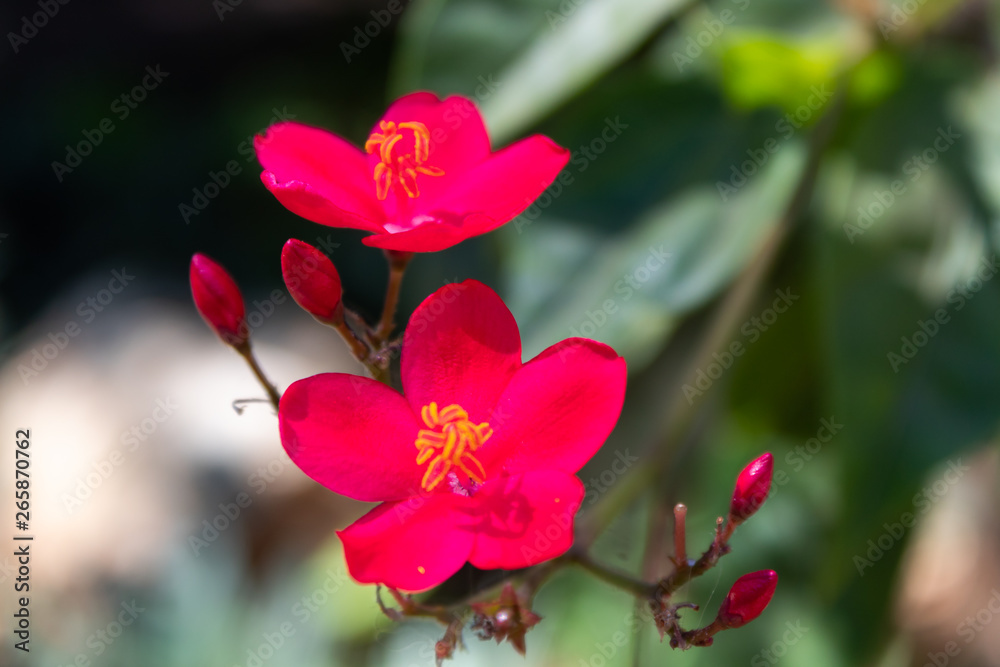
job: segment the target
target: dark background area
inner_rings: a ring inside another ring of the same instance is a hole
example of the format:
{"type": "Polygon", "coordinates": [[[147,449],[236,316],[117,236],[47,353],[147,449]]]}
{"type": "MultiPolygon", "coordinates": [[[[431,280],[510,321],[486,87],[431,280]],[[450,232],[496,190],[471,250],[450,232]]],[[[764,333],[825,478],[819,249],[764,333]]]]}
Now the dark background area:
{"type": "MultiPolygon", "coordinates": [[[[5,337],[11,335],[37,315],[52,297],[96,266],[140,264],[163,277],[159,290],[173,298],[186,298],[186,265],[194,251],[203,251],[223,261],[250,289],[281,285],[278,251],[288,237],[308,239],[330,231],[335,242],[351,242],[352,250],[338,256],[338,266],[349,281],[366,263],[378,260],[379,252],[359,245],[356,233],[321,229],[286,212],[259,184],[260,165],[248,150],[248,140],[272,122],[276,111],[301,122],[335,128],[361,142],[386,103],[385,83],[396,21],[385,28],[349,65],[337,45],[352,38],[352,28],[366,20],[371,3],[336,2],[242,3],[219,15],[211,2],[141,3],[130,2],[68,3],[14,55],[7,38],[2,57],[4,125],[8,139],[0,205],[4,231],[10,235],[0,247],[5,337]],[[72,172],[57,177],[52,162],[67,163],[67,146],[74,148],[107,117],[115,127],[72,172]],[[241,172],[187,222],[178,207],[192,204],[196,196],[233,159],[241,172]],[[170,73],[122,120],[122,101],[112,110],[112,103],[141,83],[148,65],[170,73]]],[[[0,23],[7,29],[20,24],[21,17],[39,9],[37,3],[4,3],[0,23]]],[[[357,279],[351,296],[365,307],[376,307],[381,287],[357,279]]]]}

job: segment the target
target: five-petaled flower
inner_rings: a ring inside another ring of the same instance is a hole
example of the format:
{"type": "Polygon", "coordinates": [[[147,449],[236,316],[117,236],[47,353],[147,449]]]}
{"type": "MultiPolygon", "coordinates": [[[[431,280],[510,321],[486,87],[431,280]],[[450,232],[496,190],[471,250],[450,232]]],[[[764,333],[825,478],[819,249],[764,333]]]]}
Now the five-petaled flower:
{"type": "Polygon", "coordinates": [[[255,141],[256,152],[263,167],[262,181],[285,207],[308,220],[331,226],[355,228],[374,233],[363,241],[367,245],[395,251],[428,252],[443,250],[467,238],[494,230],[523,211],[550,185],[569,159],[569,152],[541,134],[532,136],[492,153],[489,138],[479,111],[471,100],[456,95],[443,100],[429,92],[416,92],[396,100],[372,130],[363,151],[333,133],[294,122],[277,123],[255,141]]]}
{"type": "Polygon", "coordinates": [[[321,374],[295,382],[281,398],[279,417],[282,443],[292,460],[310,477],[338,493],[363,501],[383,502],[340,534],[350,574],[357,580],[418,592],[441,583],[467,562],[484,569],[515,569],[533,565],[564,553],[573,542],[573,519],[585,492],[575,474],[600,448],[616,424],[624,401],[626,362],[605,344],[581,338],[564,340],[522,364],[520,335],[514,318],[497,294],[481,283],[471,280],[438,289],[415,310],[405,331],[401,361],[402,394],[374,380],[339,373],[321,374]]]}

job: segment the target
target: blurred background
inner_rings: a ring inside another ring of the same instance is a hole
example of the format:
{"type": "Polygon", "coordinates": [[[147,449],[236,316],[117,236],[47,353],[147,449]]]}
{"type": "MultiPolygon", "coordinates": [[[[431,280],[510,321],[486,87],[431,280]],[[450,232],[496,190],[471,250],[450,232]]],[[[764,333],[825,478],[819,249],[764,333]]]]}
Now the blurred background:
{"type": "MultiPolygon", "coordinates": [[[[414,260],[404,283],[400,321],[429,293],[446,282],[475,277],[498,290],[519,320],[527,356],[577,334],[608,342],[629,360],[629,390],[623,418],[602,452],[583,470],[586,521],[614,502],[626,504],[596,544],[597,557],[647,578],[669,573],[666,510],[681,500],[689,506],[690,551],[706,548],[740,467],[766,449],[776,456],[774,496],[734,537],[732,555],[680,594],[703,609],[684,613],[688,627],[709,621],[732,582],[746,571],[774,568],[781,578],[773,604],[754,624],[720,635],[711,650],[672,651],[647,623],[633,630],[629,596],[577,571],[562,571],[539,593],[534,610],[546,618],[528,636],[527,664],[575,667],[613,665],[1000,666],[1000,465],[996,441],[1000,390],[1000,282],[996,277],[1000,203],[1000,8],[985,0],[330,0],[178,0],[170,3],[39,0],[0,6],[4,144],[0,184],[0,422],[4,430],[0,490],[13,544],[13,432],[30,427],[32,491],[31,653],[12,650],[15,557],[0,554],[0,664],[129,666],[430,665],[441,628],[421,621],[396,626],[379,614],[372,589],[350,581],[335,533],[368,509],[308,481],[283,455],[270,407],[254,403],[237,415],[232,401],[262,396],[249,371],[201,322],[191,303],[186,271],[192,252],[205,252],[229,267],[261,323],[253,332],[259,359],[279,388],[317,371],[361,372],[338,340],[287,299],[279,305],[281,245],[291,236],[325,249],[341,271],[348,305],[374,317],[385,289],[385,261],[354,232],[321,227],[288,213],[262,188],[251,137],[275,121],[290,119],[331,129],[360,145],[389,102],[412,89],[463,94],[478,101],[497,148],[531,132],[543,132],[574,152],[562,176],[536,204],[499,231],[414,260]],[[650,488],[638,488],[621,459],[658,471],[650,488]]],[[[520,664],[511,648],[478,641],[469,631],[455,665],[520,664]]]]}

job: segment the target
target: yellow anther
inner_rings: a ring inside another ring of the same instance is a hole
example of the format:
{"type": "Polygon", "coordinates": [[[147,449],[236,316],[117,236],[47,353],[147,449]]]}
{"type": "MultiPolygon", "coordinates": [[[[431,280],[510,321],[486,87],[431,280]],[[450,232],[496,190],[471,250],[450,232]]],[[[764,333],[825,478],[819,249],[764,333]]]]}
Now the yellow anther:
{"type": "Polygon", "coordinates": [[[417,175],[440,176],[445,175],[442,169],[425,165],[430,149],[430,135],[425,124],[418,122],[406,122],[380,121],[379,131],[372,133],[365,144],[366,153],[373,154],[378,151],[380,160],[373,173],[378,199],[384,200],[394,183],[398,183],[409,198],[416,198],[420,194],[417,182],[417,175]],[[404,137],[403,130],[411,131],[413,138],[412,152],[406,152],[400,144],[404,137]]]}
{"type": "Polygon", "coordinates": [[[482,483],[485,478],[485,471],[481,463],[471,454],[490,438],[493,432],[488,423],[473,424],[465,410],[455,403],[440,410],[436,402],[432,402],[421,409],[421,417],[427,428],[419,430],[415,443],[418,450],[416,461],[418,465],[429,464],[421,483],[425,490],[430,491],[437,487],[455,467],[476,483],[482,483]]]}

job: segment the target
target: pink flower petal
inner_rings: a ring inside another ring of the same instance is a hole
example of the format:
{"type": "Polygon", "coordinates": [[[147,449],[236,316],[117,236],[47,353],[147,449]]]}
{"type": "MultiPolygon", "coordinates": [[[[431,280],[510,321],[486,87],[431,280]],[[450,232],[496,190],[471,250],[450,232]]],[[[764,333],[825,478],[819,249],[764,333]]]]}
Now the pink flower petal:
{"type": "Polygon", "coordinates": [[[384,503],[338,534],[342,541],[349,571],[352,577],[362,583],[379,583],[409,591],[421,591],[440,584],[461,568],[468,558],[476,536],[460,526],[473,503],[473,499],[450,493],[441,493],[392,503],[384,503]]]}
{"type": "Polygon", "coordinates": [[[567,551],[574,541],[573,521],[584,495],[584,485],[574,476],[552,471],[534,471],[520,475],[488,481],[477,492],[474,498],[478,505],[477,516],[466,523],[466,529],[476,532],[476,541],[469,560],[475,566],[484,569],[514,569],[526,567],[557,557],[567,551]]]}
{"type": "Polygon", "coordinates": [[[422,407],[435,401],[440,409],[456,403],[466,410],[474,424],[486,421],[507,384],[521,365],[521,349],[519,331],[513,317],[499,296],[491,289],[475,280],[468,280],[461,283],[446,285],[427,298],[414,312],[405,331],[401,363],[402,383],[406,397],[415,414],[419,415],[422,407]]]}
{"type": "Polygon", "coordinates": [[[447,190],[432,197],[421,197],[414,210],[419,214],[441,219],[466,218],[474,213],[480,216],[473,221],[468,235],[485,233],[511,220],[533,203],[555,179],[569,160],[570,152],[542,135],[534,135],[500,150],[452,182],[447,190]]]}
{"type": "Polygon", "coordinates": [[[416,218],[418,225],[412,229],[390,233],[381,233],[363,238],[362,242],[368,246],[407,252],[434,252],[446,249],[478,233],[475,229],[486,228],[492,224],[492,220],[476,214],[464,218],[450,217],[446,220],[441,216],[436,217],[424,216],[416,218]]]}
{"type": "Polygon", "coordinates": [[[419,494],[424,470],[416,465],[417,451],[414,444],[418,429],[417,419],[405,399],[397,392],[374,380],[348,374],[326,373],[297,381],[284,392],[279,407],[279,424],[282,443],[293,462],[314,480],[338,493],[363,501],[397,500],[419,494]]]}
{"type": "Polygon", "coordinates": [[[376,198],[374,184],[365,154],[345,140],[324,130],[292,122],[283,122],[270,127],[266,133],[254,138],[258,158],[265,170],[262,174],[262,181],[284,206],[294,213],[312,221],[332,226],[357,228],[380,233],[385,216],[382,206],[376,198]]]}
{"type": "Polygon", "coordinates": [[[581,468],[601,447],[615,426],[623,405],[627,373],[625,361],[608,346],[588,339],[572,338],[552,346],[524,365],[512,378],[488,420],[494,432],[481,461],[490,476],[499,468],[511,475],[537,470],[552,470],[572,474],[581,468]]]}

